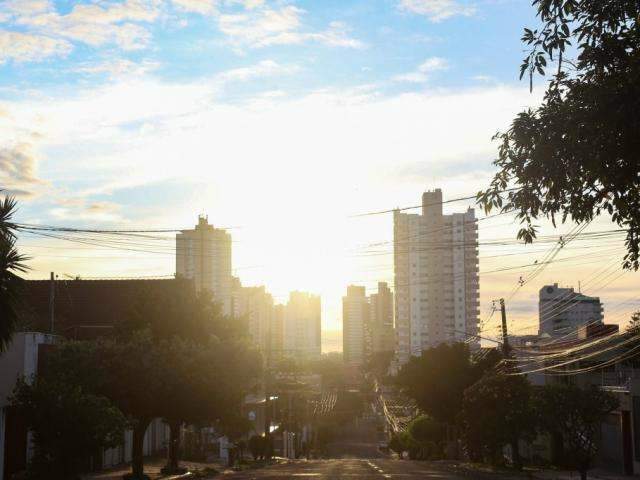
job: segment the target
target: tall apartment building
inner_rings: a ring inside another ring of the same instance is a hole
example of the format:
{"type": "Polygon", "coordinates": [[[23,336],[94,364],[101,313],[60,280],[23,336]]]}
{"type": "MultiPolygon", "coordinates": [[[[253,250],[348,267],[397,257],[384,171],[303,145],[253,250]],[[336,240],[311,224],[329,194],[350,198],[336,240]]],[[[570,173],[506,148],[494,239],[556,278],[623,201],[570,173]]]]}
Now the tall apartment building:
{"type": "Polygon", "coordinates": [[[290,293],[289,300],[285,308],[284,319],[284,341],[283,339],[284,353],[287,355],[303,357],[319,357],[321,354],[321,308],[320,297],[304,292],[295,291],[290,293]]]}
{"type": "Polygon", "coordinates": [[[247,327],[249,335],[253,343],[265,354],[270,353],[269,348],[272,341],[273,330],[274,316],[274,303],[272,295],[267,292],[264,286],[243,287],[238,279],[234,277],[233,282],[234,284],[232,296],[232,311],[234,316],[238,318],[243,318],[247,323],[247,327]]]}
{"type": "Polygon", "coordinates": [[[371,339],[371,347],[373,352],[386,352],[393,351],[395,347],[394,314],[393,294],[388,286],[387,282],[378,282],[378,292],[370,295],[370,317],[371,339]]]}
{"type": "Polygon", "coordinates": [[[577,337],[579,328],[588,325],[601,325],[603,321],[603,308],[599,298],[587,296],[577,292],[572,288],[562,288],[556,283],[552,285],[544,285],[539,292],[539,335],[546,334],[553,337],[564,336],[568,339],[577,337]]]}
{"type": "Polygon", "coordinates": [[[370,305],[364,286],[356,286],[352,285],[347,287],[347,295],[343,297],[343,357],[346,364],[353,366],[361,366],[365,364],[371,352],[370,305]]]}
{"type": "Polygon", "coordinates": [[[393,351],[395,346],[395,340],[393,320],[393,295],[386,282],[379,282],[378,292],[366,297],[365,286],[347,286],[347,295],[343,297],[343,357],[345,362],[353,366],[363,366],[373,354],[386,351],[393,351]]]}
{"type": "Polygon", "coordinates": [[[286,309],[285,305],[279,304],[274,306],[271,334],[271,359],[274,361],[284,356],[284,333],[285,313],[286,309]]]}
{"type": "Polygon", "coordinates": [[[394,214],[394,265],[396,344],[397,361],[401,364],[406,363],[411,355],[420,355],[424,349],[446,342],[467,340],[478,333],[479,313],[478,235],[474,209],[469,208],[465,213],[443,214],[441,189],[422,193],[422,214],[406,214],[396,210],[394,214]]]}
{"type": "Polygon", "coordinates": [[[231,314],[232,278],[232,254],[231,237],[225,230],[215,228],[208,223],[208,218],[200,216],[197,224],[193,230],[184,230],[176,235],[176,272],[178,276],[194,280],[197,291],[207,291],[211,293],[215,301],[221,304],[223,312],[227,314],[231,314]]]}

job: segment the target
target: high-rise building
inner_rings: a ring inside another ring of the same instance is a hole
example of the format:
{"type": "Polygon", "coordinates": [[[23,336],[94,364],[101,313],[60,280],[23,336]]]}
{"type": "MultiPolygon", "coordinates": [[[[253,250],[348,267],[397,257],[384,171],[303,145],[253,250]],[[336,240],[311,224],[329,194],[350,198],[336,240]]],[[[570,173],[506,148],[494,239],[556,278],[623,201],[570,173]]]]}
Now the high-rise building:
{"type": "Polygon", "coordinates": [[[274,312],[274,304],[272,295],[267,292],[264,286],[246,287],[241,286],[240,281],[234,277],[234,285],[232,298],[233,310],[233,315],[246,321],[249,335],[252,341],[265,355],[272,353],[268,350],[271,345],[271,341],[274,312]]]}
{"type": "Polygon", "coordinates": [[[285,312],[285,305],[279,304],[274,306],[270,339],[271,337],[271,359],[274,360],[284,357],[284,334],[285,312]]]}
{"type": "Polygon", "coordinates": [[[370,305],[371,347],[373,353],[380,352],[389,352],[394,350],[395,346],[394,318],[393,299],[393,295],[386,282],[378,282],[378,292],[370,295],[370,305]]]}
{"type": "Polygon", "coordinates": [[[295,291],[290,293],[289,300],[285,308],[284,323],[284,351],[286,355],[302,357],[319,357],[321,354],[321,308],[320,297],[304,292],[295,291]]]}
{"type": "Polygon", "coordinates": [[[396,210],[394,214],[394,266],[396,345],[397,361],[401,364],[406,363],[411,355],[420,355],[423,350],[444,342],[470,340],[478,333],[479,312],[478,235],[474,209],[469,208],[465,213],[443,214],[442,190],[423,192],[421,214],[406,214],[396,210]]]}
{"type": "Polygon", "coordinates": [[[345,363],[352,366],[361,366],[365,364],[371,352],[370,307],[369,300],[366,295],[365,291],[365,287],[352,285],[347,287],[347,295],[343,297],[343,358],[345,363]]]}
{"type": "Polygon", "coordinates": [[[224,314],[231,314],[232,274],[232,260],[231,237],[225,230],[215,228],[208,223],[208,218],[200,216],[195,229],[182,231],[176,235],[176,272],[177,276],[194,280],[195,286],[198,292],[206,291],[210,292],[214,300],[220,304],[224,314]]]}
{"type": "Polygon", "coordinates": [[[587,296],[577,292],[572,288],[562,288],[556,283],[552,285],[544,285],[539,292],[539,335],[546,334],[553,337],[564,336],[568,338],[577,338],[579,328],[588,325],[601,325],[603,321],[603,308],[599,298],[587,296]]]}

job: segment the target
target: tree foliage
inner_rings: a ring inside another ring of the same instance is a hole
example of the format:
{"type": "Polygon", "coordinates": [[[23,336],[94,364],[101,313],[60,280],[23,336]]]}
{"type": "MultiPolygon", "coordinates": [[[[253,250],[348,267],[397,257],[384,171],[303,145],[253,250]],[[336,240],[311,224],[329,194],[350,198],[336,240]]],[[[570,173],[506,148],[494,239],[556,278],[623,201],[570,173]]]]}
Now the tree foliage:
{"type": "Polygon", "coordinates": [[[0,200],[0,353],[6,349],[19,323],[18,307],[22,297],[23,280],[18,274],[27,272],[26,260],[29,260],[23,255],[19,254],[15,245],[17,226],[13,221],[17,204],[13,197],[7,196],[0,200]]]}
{"type": "Polygon", "coordinates": [[[462,411],[460,415],[460,422],[463,429],[463,437],[469,456],[473,459],[494,462],[501,457],[502,448],[509,444],[512,448],[514,464],[520,468],[518,444],[520,440],[532,438],[536,428],[536,418],[531,397],[531,387],[525,377],[490,373],[465,391],[462,411]]]}
{"type": "Polygon", "coordinates": [[[559,384],[545,386],[539,391],[536,401],[542,428],[549,433],[562,435],[565,459],[581,474],[581,478],[586,479],[587,473],[598,450],[598,443],[601,424],[610,413],[618,407],[618,401],[614,395],[595,387],[582,389],[574,385],[566,385],[559,384]]]}
{"type": "Polygon", "coordinates": [[[12,404],[27,422],[28,427],[33,436],[34,454],[29,466],[29,477],[35,480],[53,479],[66,480],[78,478],[88,458],[106,448],[115,447],[123,442],[126,418],[106,397],[87,393],[81,387],[49,379],[40,379],[34,383],[19,380],[12,397],[12,404]]]}
{"type": "Polygon", "coordinates": [[[455,424],[458,415],[462,407],[463,394],[466,389],[480,379],[485,370],[492,365],[492,361],[486,360],[476,364],[472,360],[468,345],[461,343],[453,344],[442,344],[424,351],[420,357],[412,357],[399,373],[397,380],[404,392],[416,401],[419,408],[437,421],[451,425],[455,424]]]}
{"type": "Polygon", "coordinates": [[[532,0],[541,24],[537,29],[525,29],[522,39],[529,51],[521,67],[521,76],[528,72],[532,81],[535,72],[543,75],[553,66],[554,72],[541,105],[518,114],[507,131],[496,135],[499,142],[498,157],[494,163],[499,169],[488,188],[478,193],[478,202],[487,210],[515,211],[522,225],[517,237],[529,242],[533,241],[537,231],[535,220],[541,217],[550,218],[553,223],[570,219],[577,223],[587,222],[604,213],[627,232],[624,268],[638,269],[640,253],[640,161],[640,30],[638,23],[640,6],[636,0],[532,0]],[[566,58],[573,53],[576,58],[566,58]]]}

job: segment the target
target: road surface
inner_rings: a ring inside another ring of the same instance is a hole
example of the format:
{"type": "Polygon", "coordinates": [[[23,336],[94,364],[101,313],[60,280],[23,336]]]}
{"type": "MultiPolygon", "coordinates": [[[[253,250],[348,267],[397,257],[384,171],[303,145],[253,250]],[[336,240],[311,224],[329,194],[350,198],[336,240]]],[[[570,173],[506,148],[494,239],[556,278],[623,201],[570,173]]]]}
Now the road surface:
{"type": "Polygon", "coordinates": [[[224,475],[224,479],[233,480],[267,479],[272,480],[285,479],[289,480],[306,479],[331,480],[335,479],[358,480],[373,480],[396,479],[400,480],[427,479],[449,480],[503,478],[503,476],[487,474],[474,473],[470,475],[456,472],[445,465],[436,463],[391,459],[375,459],[344,458],[340,459],[314,460],[296,460],[286,464],[276,465],[260,469],[224,475]]]}

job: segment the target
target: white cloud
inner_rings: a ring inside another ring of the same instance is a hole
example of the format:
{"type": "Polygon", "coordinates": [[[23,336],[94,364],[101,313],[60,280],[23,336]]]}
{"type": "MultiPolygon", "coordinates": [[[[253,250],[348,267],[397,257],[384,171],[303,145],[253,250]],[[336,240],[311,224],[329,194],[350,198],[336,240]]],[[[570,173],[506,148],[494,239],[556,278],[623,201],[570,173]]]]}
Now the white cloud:
{"type": "Polygon", "coordinates": [[[448,62],[444,59],[440,57],[432,57],[427,59],[421,64],[417,68],[415,71],[397,75],[391,79],[397,82],[422,83],[429,81],[429,74],[433,72],[445,70],[449,68],[448,62]]]}
{"type": "MultiPolygon", "coordinates": [[[[132,50],[142,48],[148,44],[151,38],[148,29],[141,24],[148,24],[158,19],[162,0],[127,0],[75,5],[68,13],[61,14],[52,2],[40,0],[14,0],[1,7],[5,17],[3,21],[28,30],[23,34],[34,39],[38,39],[44,46],[40,55],[34,58],[39,59],[58,54],[60,48],[67,52],[71,49],[70,41],[83,43],[95,47],[112,44],[126,50],[132,50]]],[[[31,61],[34,56],[24,55],[24,61],[31,61]]],[[[24,42],[26,38],[17,38],[24,42]]]]}
{"type": "Polygon", "coordinates": [[[28,34],[4,30],[0,30],[0,64],[10,60],[17,62],[27,62],[40,61],[53,56],[64,56],[68,54],[72,48],[71,44],[65,40],[36,34],[28,34]]]}
{"type": "Polygon", "coordinates": [[[460,15],[465,16],[470,16],[474,14],[476,10],[474,6],[463,5],[461,1],[457,0],[400,0],[398,6],[402,10],[408,12],[426,16],[431,22],[439,22],[447,19],[451,17],[460,15]]]}
{"type": "Polygon", "coordinates": [[[178,9],[188,12],[201,14],[204,15],[211,15],[218,12],[218,0],[172,0],[173,4],[178,7],[178,9]]]}
{"type": "Polygon", "coordinates": [[[241,13],[220,15],[218,19],[219,29],[229,38],[230,43],[238,47],[246,46],[256,48],[274,45],[297,44],[313,41],[334,47],[364,48],[363,42],[349,36],[349,27],[342,22],[331,22],[325,31],[303,31],[301,18],[305,11],[293,5],[288,5],[277,9],[265,7],[241,13]]]}
{"type": "Polygon", "coordinates": [[[333,21],[323,30],[309,30],[301,23],[305,10],[291,4],[276,3],[274,7],[263,0],[109,0],[75,4],[68,12],[62,12],[49,0],[11,0],[0,5],[0,24],[10,24],[12,31],[3,31],[5,45],[10,39],[12,44],[0,54],[0,61],[10,58],[20,61],[32,61],[68,53],[76,42],[96,48],[115,46],[122,50],[136,50],[148,47],[153,39],[149,27],[163,16],[172,19],[178,27],[187,21],[178,14],[189,13],[210,16],[235,50],[240,51],[244,48],[260,48],[273,45],[296,44],[315,42],[333,47],[364,48],[363,42],[351,36],[349,27],[341,22],[333,21]],[[167,16],[167,5],[172,5],[177,15],[167,16]]]}
{"type": "Polygon", "coordinates": [[[159,67],[159,63],[147,60],[136,62],[127,59],[115,58],[97,63],[81,65],[74,69],[75,72],[88,75],[105,74],[112,78],[138,76],[143,76],[159,67]]]}
{"type": "Polygon", "coordinates": [[[221,73],[216,76],[216,79],[222,82],[247,81],[253,78],[277,75],[290,74],[299,71],[299,67],[294,65],[282,65],[272,60],[264,60],[253,65],[229,70],[221,73]]]}
{"type": "Polygon", "coordinates": [[[471,78],[474,80],[480,82],[488,83],[496,81],[495,80],[495,78],[491,76],[485,75],[476,75],[471,78]]]}
{"type": "Polygon", "coordinates": [[[20,143],[0,148],[0,188],[5,194],[9,194],[21,197],[30,197],[34,195],[36,191],[44,182],[36,175],[37,166],[37,162],[32,150],[32,145],[25,143],[20,143]]]}

